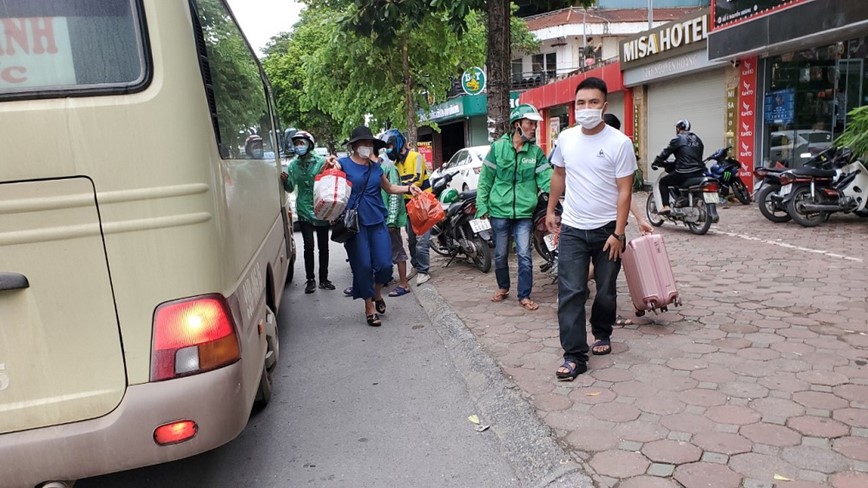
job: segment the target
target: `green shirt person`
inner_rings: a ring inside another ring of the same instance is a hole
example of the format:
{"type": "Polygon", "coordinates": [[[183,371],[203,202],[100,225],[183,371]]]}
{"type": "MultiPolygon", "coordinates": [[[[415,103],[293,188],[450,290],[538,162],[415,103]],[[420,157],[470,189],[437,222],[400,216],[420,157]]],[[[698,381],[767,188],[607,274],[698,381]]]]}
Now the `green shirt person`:
{"type": "Polygon", "coordinates": [[[495,275],[498,288],[490,300],[501,303],[508,295],[510,288],[508,261],[510,236],[514,239],[518,261],[518,294],[519,304],[528,311],[538,310],[539,306],[530,297],[533,281],[531,247],[533,213],[536,209],[539,192],[549,192],[552,170],[544,153],[535,143],[535,135],[539,122],[543,120],[536,108],[529,104],[521,104],[510,113],[511,131],[492,143],[490,150],[484,161],[479,178],[477,192],[477,218],[489,218],[493,232],[495,247],[495,275]]]}
{"type": "MultiPolygon", "coordinates": [[[[387,211],[386,223],[390,234],[392,263],[398,267],[398,285],[389,293],[389,297],[399,297],[411,292],[407,274],[407,267],[408,255],[404,247],[402,231],[407,226],[408,220],[407,211],[405,205],[405,200],[402,195],[390,194],[383,190],[383,198],[387,211]]],[[[393,185],[402,185],[402,178],[395,164],[385,157],[380,159],[380,163],[387,178],[393,185]]]]}
{"type": "Polygon", "coordinates": [[[314,234],[316,234],[317,247],[319,252],[319,288],[334,291],[335,287],[328,279],[329,247],[328,222],[316,219],[314,215],[313,191],[315,178],[322,170],[326,160],[314,153],[315,139],[311,134],[305,131],[296,131],[291,140],[297,156],[290,162],[286,172],[281,174],[281,178],[285,191],[289,192],[296,191],[296,211],[299,221],[299,226],[303,239],[306,280],[305,293],[313,293],[317,288],[314,272],[314,234]]]}

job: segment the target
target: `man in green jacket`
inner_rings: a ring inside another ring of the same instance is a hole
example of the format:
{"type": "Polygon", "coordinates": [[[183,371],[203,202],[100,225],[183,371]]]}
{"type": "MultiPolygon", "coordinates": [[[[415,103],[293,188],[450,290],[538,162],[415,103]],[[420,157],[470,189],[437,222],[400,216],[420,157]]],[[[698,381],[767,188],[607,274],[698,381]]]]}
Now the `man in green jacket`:
{"type": "Polygon", "coordinates": [[[313,209],[313,190],[315,177],[321,172],[325,159],[314,153],[315,141],[312,135],[305,131],[296,131],[291,140],[295,151],[296,157],[290,162],[286,172],[281,172],[281,178],[285,191],[290,192],[297,190],[295,206],[299,221],[299,228],[302,234],[306,277],[305,293],[313,293],[317,286],[314,273],[314,234],[316,234],[317,246],[319,253],[319,288],[333,291],[335,287],[328,279],[329,249],[328,222],[315,219],[313,209]]]}
{"type": "MultiPolygon", "coordinates": [[[[403,195],[390,194],[383,190],[382,195],[388,213],[386,221],[391,240],[391,250],[392,264],[397,265],[399,278],[398,285],[389,293],[389,297],[399,297],[411,292],[407,274],[407,266],[408,256],[403,243],[402,231],[407,225],[408,218],[403,195]]],[[[393,185],[402,185],[402,178],[394,163],[386,157],[381,157],[380,162],[385,175],[393,185]]]]}
{"type": "Polygon", "coordinates": [[[539,121],[543,120],[536,108],[529,104],[522,104],[511,111],[510,122],[513,130],[492,143],[490,150],[483,163],[477,190],[477,217],[489,218],[493,231],[495,246],[495,274],[498,290],[490,300],[501,303],[508,295],[510,287],[508,263],[509,239],[512,234],[515,242],[518,261],[518,302],[527,310],[536,310],[540,307],[530,297],[533,283],[531,250],[532,220],[540,191],[549,192],[552,170],[544,153],[535,143],[535,135],[539,121]]]}

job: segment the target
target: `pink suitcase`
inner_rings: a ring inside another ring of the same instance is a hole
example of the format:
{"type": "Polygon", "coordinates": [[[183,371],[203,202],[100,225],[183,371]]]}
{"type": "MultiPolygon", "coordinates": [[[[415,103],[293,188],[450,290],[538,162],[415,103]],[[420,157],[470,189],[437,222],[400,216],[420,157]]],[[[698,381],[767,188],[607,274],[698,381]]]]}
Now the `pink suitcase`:
{"type": "Polygon", "coordinates": [[[637,316],[642,316],[647,311],[652,311],[656,313],[658,309],[665,312],[670,304],[677,306],[681,304],[669,258],[661,235],[648,235],[633,240],[628,243],[622,260],[629,291],[637,316]]]}

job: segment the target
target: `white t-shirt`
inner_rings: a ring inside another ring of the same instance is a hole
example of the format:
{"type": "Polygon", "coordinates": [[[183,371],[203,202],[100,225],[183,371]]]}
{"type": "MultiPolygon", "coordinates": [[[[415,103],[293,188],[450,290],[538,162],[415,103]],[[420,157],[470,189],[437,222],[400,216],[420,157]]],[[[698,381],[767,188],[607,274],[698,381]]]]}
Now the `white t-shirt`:
{"type": "Polygon", "coordinates": [[[585,135],[580,126],[564,130],[558,137],[557,146],[550,160],[556,166],[566,168],[566,185],[562,223],[572,227],[584,230],[596,229],[616,220],[618,193],[616,179],[633,175],[637,168],[633,144],[628,136],[607,125],[599,134],[585,135]]]}

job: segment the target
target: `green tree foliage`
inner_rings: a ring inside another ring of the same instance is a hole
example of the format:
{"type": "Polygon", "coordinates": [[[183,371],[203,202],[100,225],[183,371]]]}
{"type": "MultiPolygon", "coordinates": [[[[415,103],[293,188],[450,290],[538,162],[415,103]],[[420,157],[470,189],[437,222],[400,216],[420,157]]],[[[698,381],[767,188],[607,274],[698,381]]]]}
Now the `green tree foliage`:
{"type": "Polygon", "coordinates": [[[868,105],[852,109],[848,114],[849,118],[847,126],[843,133],[839,136],[835,142],[837,146],[849,147],[855,155],[862,157],[868,156],[868,105]]]}
{"type": "MultiPolygon", "coordinates": [[[[484,66],[486,61],[486,17],[484,11],[469,9],[470,2],[458,9],[456,1],[448,7],[456,10],[423,8],[408,15],[409,21],[401,23],[396,17],[401,11],[394,4],[406,3],[368,0],[306,0],[307,7],[292,32],[276,36],[266,48],[265,68],[273,84],[279,112],[283,123],[310,130],[319,138],[331,133],[337,142],[354,127],[366,122],[373,127],[383,127],[387,121],[394,127],[408,130],[408,136],[415,139],[416,112],[444,100],[455,79],[470,66],[484,66]],[[354,18],[366,20],[355,27],[349,27],[354,18]],[[372,14],[374,7],[383,9],[381,18],[372,14]],[[403,57],[405,44],[407,56],[403,57]]],[[[532,53],[540,46],[521,19],[512,18],[512,50],[532,53]]]]}
{"type": "MultiPolygon", "coordinates": [[[[240,32],[228,16],[218,0],[198,0],[198,5],[202,28],[210,63],[222,139],[222,143],[231,151],[236,151],[247,135],[246,129],[259,123],[267,114],[262,110],[266,105],[261,74],[240,32]],[[222,69],[232,65],[235,69],[222,69]]],[[[263,127],[270,128],[268,120],[263,127]]]]}
{"type": "Polygon", "coordinates": [[[323,15],[318,16],[306,10],[302,14],[300,21],[293,28],[292,34],[284,33],[272,38],[264,50],[266,55],[263,61],[263,67],[272,83],[278,113],[283,127],[294,127],[311,132],[317,140],[319,145],[324,145],[334,152],[342,133],[342,126],[329,113],[321,109],[308,89],[308,67],[313,61],[312,55],[317,47],[329,42],[328,37],[329,33],[316,28],[320,26],[323,15]]]}

